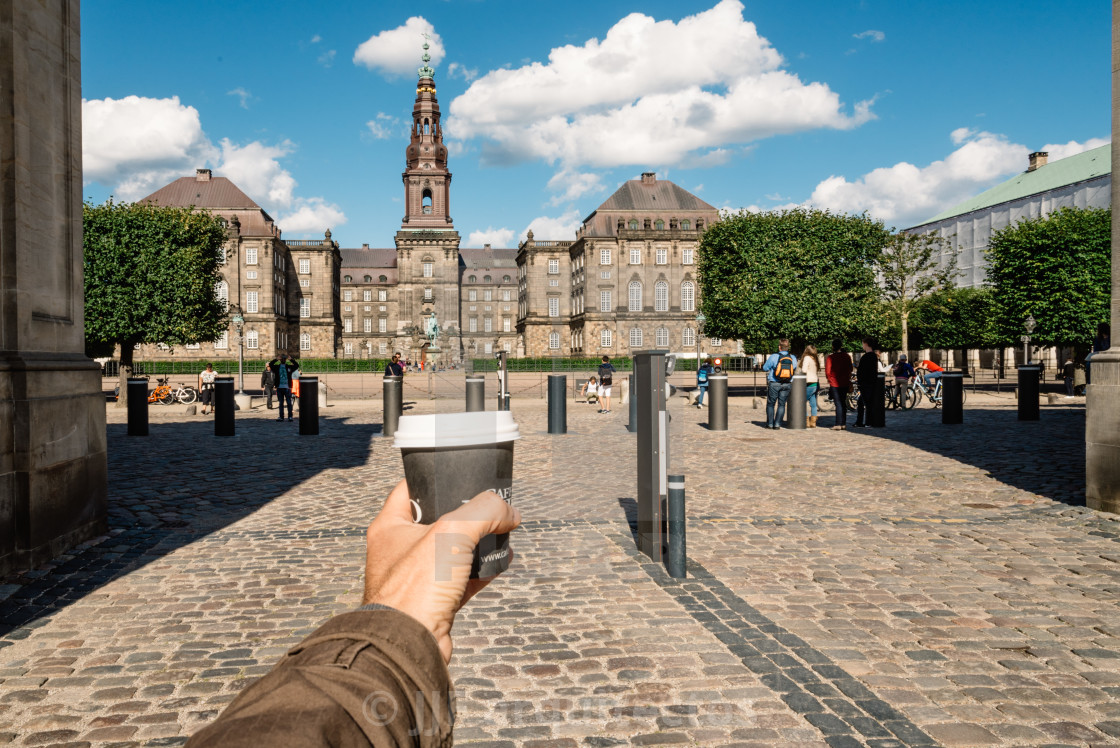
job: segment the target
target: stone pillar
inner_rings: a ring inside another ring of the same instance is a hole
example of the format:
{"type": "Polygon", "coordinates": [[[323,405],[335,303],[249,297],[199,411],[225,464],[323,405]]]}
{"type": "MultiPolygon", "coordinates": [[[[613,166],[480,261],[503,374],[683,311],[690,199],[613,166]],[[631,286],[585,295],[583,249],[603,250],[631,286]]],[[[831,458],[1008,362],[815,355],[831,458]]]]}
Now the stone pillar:
{"type": "Polygon", "coordinates": [[[106,466],[105,405],[98,366],[84,355],[83,315],[81,98],[79,0],[56,0],[50,3],[0,0],[0,141],[0,574],[39,564],[106,529],[106,466]]]}
{"type": "MultiPolygon", "coordinates": [[[[1086,502],[1089,507],[1112,512],[1120,512],[1120,349],[1114,344],[1109,350],[1094,355],[1091,364],[1091,384],[1087,387],[1086,462],[1086,502]]],[[[1120,320],[1120,190],[1112,189],[1112,267],[1111,324],[1114,334],[1120,320]]],[[[1113,14],[1112,24],[1112,125],[1115,132],[1120,125],[1120,14],[1113,14]]],[[[1120,149],[1113,148],[1111,173],[1120,175],[1120,149]]]]}

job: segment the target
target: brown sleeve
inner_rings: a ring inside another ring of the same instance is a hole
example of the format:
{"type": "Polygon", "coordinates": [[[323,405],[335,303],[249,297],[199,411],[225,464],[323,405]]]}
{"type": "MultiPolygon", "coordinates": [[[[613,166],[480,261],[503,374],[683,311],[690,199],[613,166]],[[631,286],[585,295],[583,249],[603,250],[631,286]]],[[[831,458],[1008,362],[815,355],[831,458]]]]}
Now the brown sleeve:
{"type": "Polygon", "coordinates": [[[454,710],[449,673],[432,635],[416,620],[396,610],[384,610],[348,612],[332,618],[293,649],[269,673],[240,693],[215,721],[192,736],[188,743],[189,748],[283,746],[418,746],[423,748],[451,746],[454,710]]]}

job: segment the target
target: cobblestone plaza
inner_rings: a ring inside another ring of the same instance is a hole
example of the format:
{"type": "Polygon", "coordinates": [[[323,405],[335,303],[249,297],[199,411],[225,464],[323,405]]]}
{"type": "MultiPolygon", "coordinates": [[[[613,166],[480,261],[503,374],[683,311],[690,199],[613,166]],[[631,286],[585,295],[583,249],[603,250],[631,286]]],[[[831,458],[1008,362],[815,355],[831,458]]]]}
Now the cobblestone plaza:
{"type": "MultiPolygon", "coordinates": [[[[625,431],[624,406],[608,416],[569,402],[567,436],[548,436],[544,401],[522,397],[512,403],[524,436],[517,446],[514,500],[526,521],[510,540],[516,556],[510,569],[459,613],[452,666],[457,695],[456,744],[498,746],[721,745],[764,746],[1120,746],[1120,521],[1083,507],[1084,411],[1080,404],[1043,408],[1041,423],[1019,423],[1011,397],[970,393],[965,426],[946,426],[929,406],[888,417],[887,429],[862,431],[767,431],[750,397],[732,398],[729,432],[708,432],[704,414],[672,399],[673,471],[687,475],[689,579],[674,581],[634,550],[635,437],[625,431]]],[[[210,420],[153,408],[150,438],[127,437],[123,412],[108,408],[110,533],[0,587],[0,745],[180,745],[291,647],[331,615],[357,607],[361,595],[365,527],[402,473],[399,455],[380,433],[380,402],[334,399],[322,412],[322,434],[307,438],[261,409],[238,414],[237,437],[215,438],[210,420]]],[[[461,409],[461,400],[412,398],[409,412],[461,409]]]]}

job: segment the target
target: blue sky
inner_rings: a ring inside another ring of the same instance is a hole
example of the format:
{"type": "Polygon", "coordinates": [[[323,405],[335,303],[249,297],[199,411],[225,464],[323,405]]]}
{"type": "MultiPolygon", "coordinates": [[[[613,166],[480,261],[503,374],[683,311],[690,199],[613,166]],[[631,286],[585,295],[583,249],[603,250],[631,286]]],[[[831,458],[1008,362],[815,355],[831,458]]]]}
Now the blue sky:
{"type": "Polygon", "coordinates": [[[318,237],[327,226],[343,246],[391,246],[403,213],[401,179],[423,34],[430,30],[437,86],[451,153],[451,212],[465,246],[513,246],[529,227],[538,238],[565,239],[623,181],[653,170],[720,208],[763,210],[801,204],[872,215],[902,229],[1025,169],[1027,152],[1048,148],[1053,161],[1110,139],[1110,5],[1106,2],[840,2],[597,2],[533,3],[478,0],[436,0],[421,4],[370,2],[226,2],[160,3],[119,0],[82,3],[85,195],[90,200],[137,199],[202,165],[231,178],[277,219],[287,238],[318,237]]]}

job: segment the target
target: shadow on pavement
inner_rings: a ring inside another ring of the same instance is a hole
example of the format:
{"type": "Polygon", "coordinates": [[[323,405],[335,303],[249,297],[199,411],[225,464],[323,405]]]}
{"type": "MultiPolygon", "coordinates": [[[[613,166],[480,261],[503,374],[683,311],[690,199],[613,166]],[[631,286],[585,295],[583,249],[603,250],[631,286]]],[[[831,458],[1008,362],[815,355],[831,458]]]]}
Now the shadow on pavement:
{"type": "Polygon", "coordinates": [[[380,438],[381,424],[349,423],[347,419],[321,417],[319,436],[299,436],[298,420],[291,423],[259,418],[239,418],[234,437],[215,437],[212,418],[202,417],[195,421],[151,422],[149,437],[128,437],[126,424],[108,424],[109,538],[98,544],[58,558],[45,570],[33,570],[8,581],[23,585],[3,602],[0,612],[0,635],[12,639],[26,638],[34,628],[47,622],[45,618],[107,583],[260,509],[293,487],[329,469],[342,469],[367,464],[371,438],[380,438]]]}

